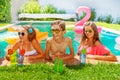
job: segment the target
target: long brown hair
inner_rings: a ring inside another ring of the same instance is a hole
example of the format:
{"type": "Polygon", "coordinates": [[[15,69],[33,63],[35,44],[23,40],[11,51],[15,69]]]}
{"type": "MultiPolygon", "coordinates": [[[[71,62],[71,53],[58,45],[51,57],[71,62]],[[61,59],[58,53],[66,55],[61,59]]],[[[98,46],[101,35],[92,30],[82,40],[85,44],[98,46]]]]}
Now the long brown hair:
{"type": "Polygon", "coordinates": [[[34,39],[36,39],[36,33],[34,28],[28,25],[24,25],[23,27],[26,31],[27,29],[28,35],[28,40],[31,41],[34,39]]]}
{"type": "Polygon", "coordinates": [[[84,22],[83,28],[83,32],[81,42],[81,44],[84,44],[87,38],[86,34],[85,33],[85,26],[91,26],[92,30],[93,28],[94,34],[93,39],[93,43],[94,45],[96,41],[99,41],[100,42],[99,34],[97,28],[96,24],[94,22],[90,21],[89,21],[85,23],[84,22]]]}

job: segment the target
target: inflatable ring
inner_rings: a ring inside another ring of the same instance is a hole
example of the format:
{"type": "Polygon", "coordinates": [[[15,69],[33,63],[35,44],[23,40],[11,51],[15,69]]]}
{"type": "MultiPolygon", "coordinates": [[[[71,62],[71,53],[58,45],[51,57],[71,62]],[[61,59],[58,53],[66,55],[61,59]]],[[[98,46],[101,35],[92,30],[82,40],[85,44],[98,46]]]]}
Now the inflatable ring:
{"type": "MultiPolygon", "coordinates": [[[[40,41],[46,39],[48,36],[48,32],[41,32],[37,30],[36,31],[36,37],[38,41],[40,41]]],[[[6,37],[5,40],[7,42],[10,44],[14,44],[19,38],[18,36],[9,36],[11,37],[6,37]]]]}
{"type": "Polygon", "coordinates": [[[116,43],[120,45],[120,36],[115,39],[116,43]]]}
{"type": "MultiPolygon", "coordinates": [[[[83,32],[83,24],[87,21],[88,21],[91,15],[91,9],[90,11],[89,7],[85,6],[81,6],[77,8],[79,9],[76,10],[76,14],[78,14],[84,11],[86,14],[86,15],[83,19],[79,21],[75,24],[74,31],[78,34],[82,34],[83,32]]],[[[98,27],[98,32],[100,33],[102,29],[101,27],[98,27]]]]}

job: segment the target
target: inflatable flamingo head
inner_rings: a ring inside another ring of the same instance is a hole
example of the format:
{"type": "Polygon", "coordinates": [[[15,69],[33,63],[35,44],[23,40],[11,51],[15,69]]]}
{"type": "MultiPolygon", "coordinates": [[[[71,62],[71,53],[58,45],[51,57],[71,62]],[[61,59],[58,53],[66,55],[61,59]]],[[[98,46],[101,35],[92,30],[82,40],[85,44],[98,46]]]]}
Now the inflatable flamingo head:
{"type": "MultiPolygon", "coordinates": [[[[91,15],[91,11],[89,7],[85,6],[81,6],[79,7],[78,7],[76,11],[76,15],[78,16],[78,14],[84,11],[86,14],[86,15],[83,19],[79,21],[75,24],[74,31],[79,34],[82,34],[83,32],[82,28],[83,30],[83,24],[88,21],[91,15]]],[[[100,33],[102,29],[101,27],[98,27],[98,32],[100,33]]]]}
{"type": "Polygon", "coordinates": [[[76,23],[76,26],[81,26],[87,21],[88,21],[91,15],[91,11],[89,7],[85,6],[81,6],[77,8],[76,13],[77,14],[82,13],[80,12],[85,12],[86,14],[86,16],[81,20],[76,23]]]}

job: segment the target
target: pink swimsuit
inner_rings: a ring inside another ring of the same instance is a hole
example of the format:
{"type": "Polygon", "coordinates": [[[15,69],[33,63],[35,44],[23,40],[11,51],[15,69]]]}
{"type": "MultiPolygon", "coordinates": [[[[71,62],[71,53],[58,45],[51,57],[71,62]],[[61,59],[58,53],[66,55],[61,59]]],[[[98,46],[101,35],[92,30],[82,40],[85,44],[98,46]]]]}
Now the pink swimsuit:
{"type": "MultiPolygon", "coordinates": [[[[87,54],[90,55],[102,55],[100,56],[107,54],[109,51],[106,47],[101,44],[101,45],[93,47],[87,47],[87,54]]],[[[81,48],[80,46],[79,51],[81,51],[82,47],[81,48]]]]}

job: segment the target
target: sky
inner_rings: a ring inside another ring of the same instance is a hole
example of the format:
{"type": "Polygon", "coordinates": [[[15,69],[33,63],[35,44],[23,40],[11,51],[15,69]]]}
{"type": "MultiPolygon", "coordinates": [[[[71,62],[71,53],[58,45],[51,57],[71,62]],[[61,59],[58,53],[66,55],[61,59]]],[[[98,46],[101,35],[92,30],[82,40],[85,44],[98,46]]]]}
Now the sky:
{"type": "Polygon", "coordinates": [[[67,13],[75,13],[77,8],[80,6],[87,6],[91,8],[94,8],[96,11],[98,15],[107,15],[111,14],[113,17],[118,18],[119,17],[120,19],[120,9],[119,4],[120,6],[120,0],[38,0],[41,6],[48,4],[51,4],[59,9],[63,9],[66,10],[67,13]]]}

